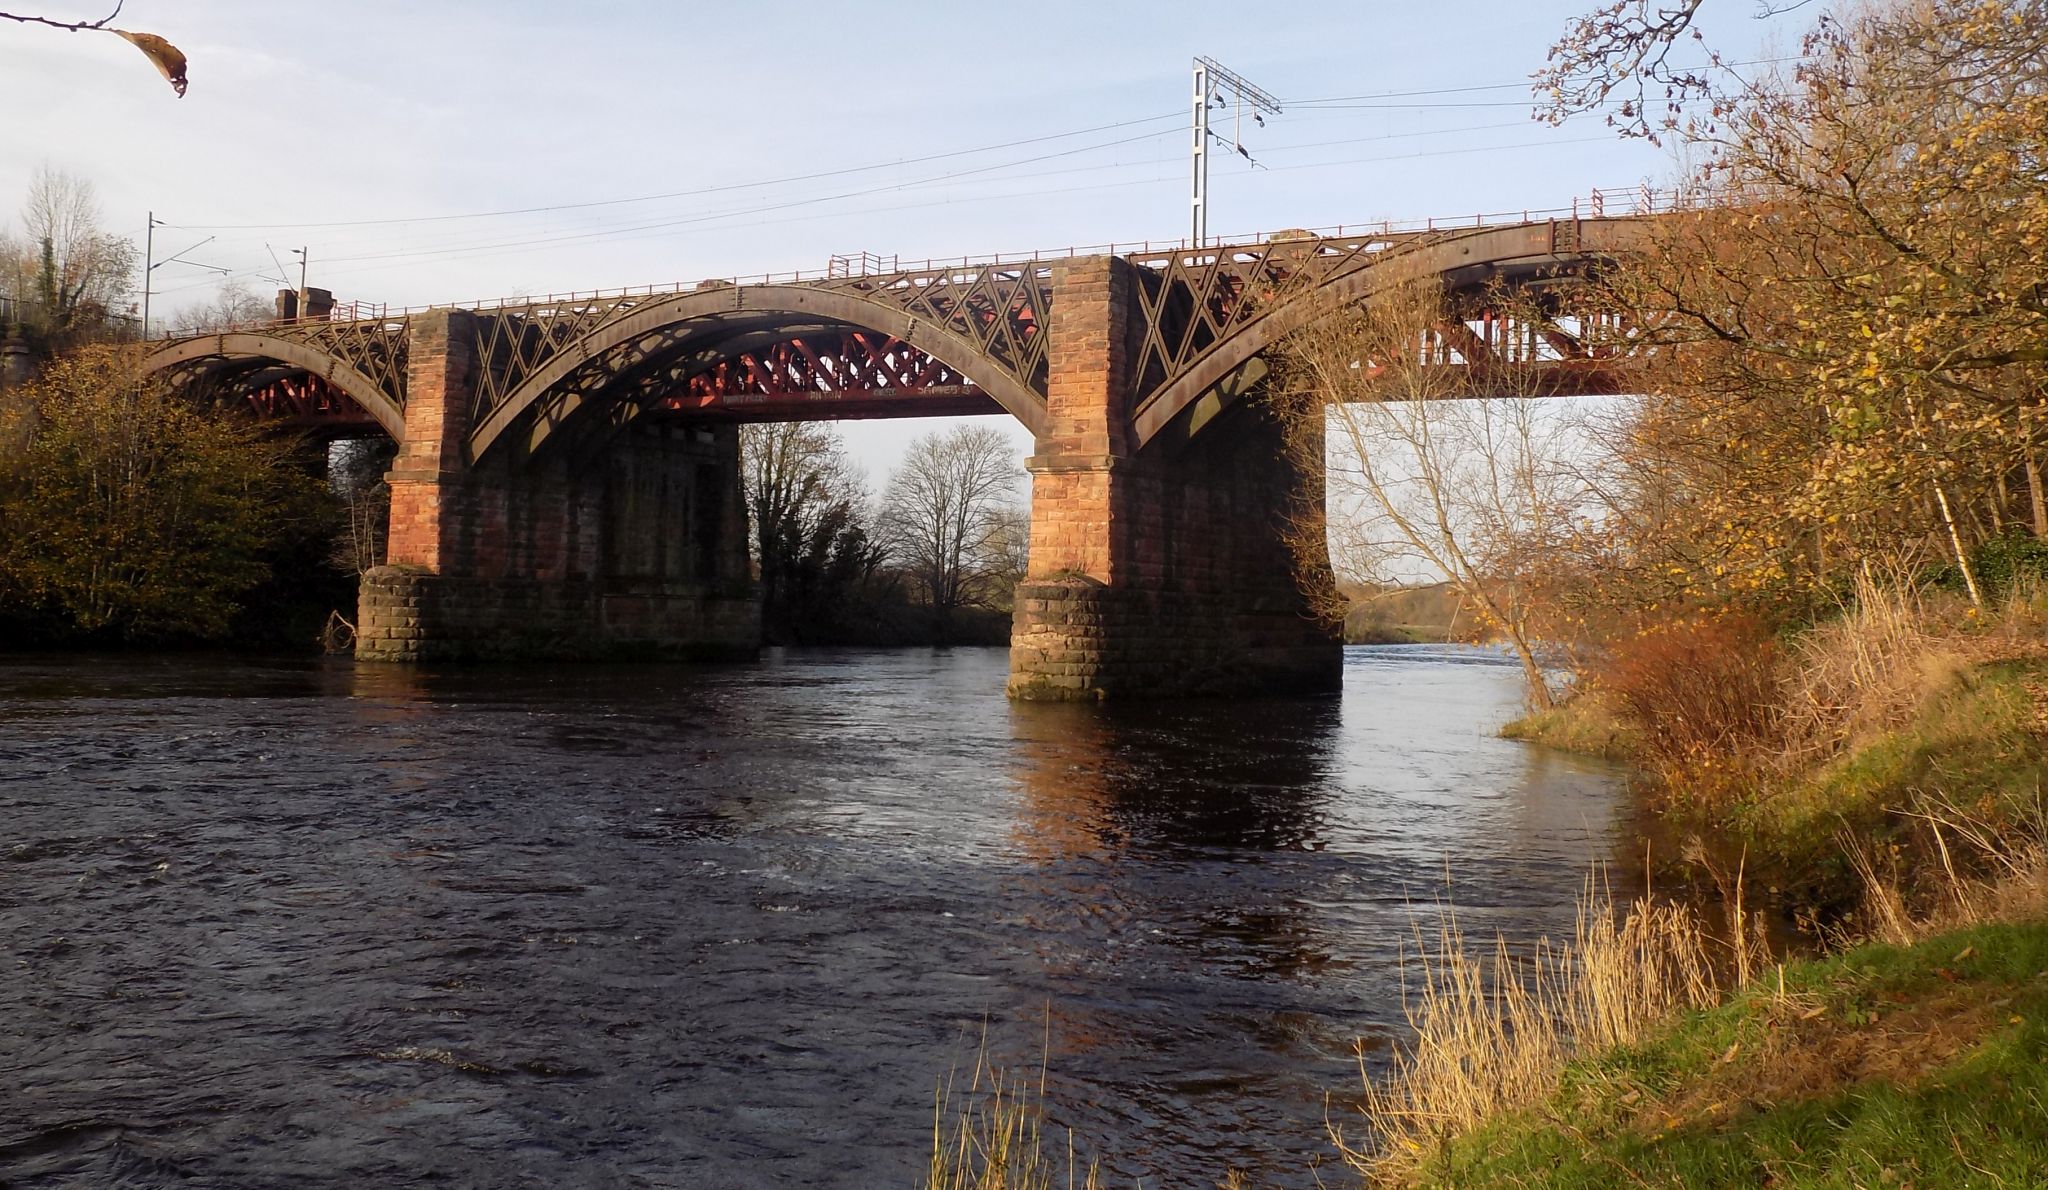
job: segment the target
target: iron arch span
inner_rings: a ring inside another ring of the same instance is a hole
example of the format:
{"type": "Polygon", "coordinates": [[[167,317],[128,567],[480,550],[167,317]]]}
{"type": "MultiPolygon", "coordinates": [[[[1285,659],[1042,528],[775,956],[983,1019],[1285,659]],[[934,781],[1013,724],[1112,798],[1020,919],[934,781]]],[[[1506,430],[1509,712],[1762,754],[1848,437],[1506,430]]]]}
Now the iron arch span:
{"type": "Polygon", "coordinates": [[[1590,261],[1607,259],[1624,251],[1643,231],[1637,219],[1580,220],[1573,228],[1571,251],[1561,251],[1555,222],[1483,228],[1387,252],[1357,267],[1337,272],[1288,299],[1251,314],[1155,390],[1139,395],[1131,417],[1134,439],[1140,448],[1173,431],[1184,437],[1199,431],[1216,414],[1254,387],[1267,371],[1265,356],[1288,336],[1342,307],[1383,301],[1392,291],[1418,278],[1438,278],[1453,290],[1497,280],[1516,281],[1581,269],[1590,261]]]}
{"type": "Polygon", "coordinates": [[[149,352],[141,362],[144,375],[160,375],[210,360],[219,360],[222,367],[247,368],[274,380],[296,372],[316,377],[338,390],[370,416],[394,441],[402,443],[405,438],[404,412],[399,403],[361,371],[313,345],[259,332],[231,332],[169,341],[149,352]]]}
{"type": "MultiPolygon", "coordinates": [[[[1046,418],[1045,398],[965,336],[893,305],[852,292],[794,286],[756,285],[699,290],[647,303],[600,324],[557,352],[490,408],[471,433],[466,446],[471,460],[481,460],[517,436],[516,427],[530,426],[524,446],[535,451],[563,424],[631,396],[635,381],[670,382],[685,378],[692,356],[705,368],[740,351],[816,333],[867,332],[897,340],[945,364],[1037,435],[1043,432],[1046,418]],[[682,377],[669,370],[676,364],[686,368],[682,377]]],[[[642,400],[659,384],[643,385],[642,400]]]]}

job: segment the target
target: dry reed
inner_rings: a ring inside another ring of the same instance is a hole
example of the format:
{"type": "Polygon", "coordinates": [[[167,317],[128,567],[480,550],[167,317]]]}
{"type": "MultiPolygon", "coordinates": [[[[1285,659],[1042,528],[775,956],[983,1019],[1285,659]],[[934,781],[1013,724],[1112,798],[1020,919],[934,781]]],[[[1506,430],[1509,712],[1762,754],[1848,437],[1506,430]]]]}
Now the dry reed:
{"type": "Polygon", "coordinates": [[[1791,771],[1838,751],[1867,736],[1904,725],[1931,696],[1952,687],[1967,664],[1953,634],[1939,630],[1921,594],[1907,582],[1883,580],[1867,568],[1856,576],[1853,598],[1840,619],[1816,627],[1797,639],[1778,714],[1779,749],[1774,764],[1781,772],[1791,771]]]}
{"type": "MultiPolygon", "coordinates": [[[[1681,1011],[1714,1004],[1720,995],[1716,977],[1728,949],[1691,908],[1642,898],[1617,916],[1608,892],[1588,882],[1571,944],[1560,948],[1543,939],[1528,955],[1518,956],[1498,937],[1488,953],[1473,950],[1448,909],[1442,914],[1433,946],[1418,932],[1416,960],[1402,965],[1420,976],[1403,996],[1415,1040],[1395,1053],[1389,1073],[1378,1080],[1365,1073],[1362,1112],[1373,1136],[1365,1145],[1352,1145],[1333,1122],[1331,1136],[1347,1163],[1375,1183],[1398,1182],[1422,1168],[1456,1138],[1509,1111],[1538,1105],[1556,1090],[1565,1066],[1574,1055],[1637,1041],[1647,1029],[1681,1011]]],[[[1738,915],[1733,935],[1741,969],[1749,970],[1754,933],[1738,915]]]]}
{"type": "Polygon", "coordinates": [[[1095,1165],[1080,1168],[1070,1129],[1067,1133],[1064,1154],[1047,1151],[1044,1114],[1045,1072],[1042,1064],[1035,1080],[1027,1075],[1010,1075],[987,1060],[985,1038],[966,1091],[957,1095],[950,1075],[936,1093],[929,1172],[923,1186],[932,1190],[1096,1190],[1099,1186],[1095,1165]]]}
{"type": "Polygon", "coordinates": [[[1944,798],[1930,801],[1904,813],[1931,836],[1942,867],[1931,903],[1916,912],[1896,868],[1855,839],[1843,837],[1843,848],[1864,886],[1864,907],[1861,915],[1865,936],[1896,945],[1908,945],[1936,934],[1980,924],[2036,918],[2048,913],[2048,810],[2038,798],[2030,814],[1993,821],[1944,798]]]}

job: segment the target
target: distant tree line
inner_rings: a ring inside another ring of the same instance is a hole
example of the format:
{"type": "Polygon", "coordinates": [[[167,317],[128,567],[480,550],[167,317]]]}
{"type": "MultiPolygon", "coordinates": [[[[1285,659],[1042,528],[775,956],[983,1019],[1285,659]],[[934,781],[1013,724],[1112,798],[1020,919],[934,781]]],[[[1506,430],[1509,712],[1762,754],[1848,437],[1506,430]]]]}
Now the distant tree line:
{"type": "Polygon", "coordinates": [[[742,463],[766,636],[771,643],[999,643],[1007,639],[1010,596],[1023,571],[1029,524],[1016,500],[1020,472],[1004,437],[986,426],[964,425],[918,438],[876,499],[831,422],[749,425],[742,430],[742,463]]]}

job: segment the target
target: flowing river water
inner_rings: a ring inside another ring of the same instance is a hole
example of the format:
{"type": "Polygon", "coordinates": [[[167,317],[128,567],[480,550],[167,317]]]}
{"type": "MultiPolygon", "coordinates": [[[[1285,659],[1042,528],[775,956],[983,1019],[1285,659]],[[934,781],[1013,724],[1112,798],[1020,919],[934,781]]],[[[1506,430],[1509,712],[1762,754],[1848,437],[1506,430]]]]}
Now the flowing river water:
{"type": "Polygon", "coordinates": [[[1008,704],[1003,650],[771,652],[756,666],[430,669],[196,658],[0,659],[0,1186],[911,1187],[930,1148],[934,1087],[978,1053],[1047,1074],[1048,1115],[1125,1186],[1210,1186],[1232,1167],[1267,1185],[1344,1185],[1324,1130],[1356,1094],[1360,1043],[1371,1061],[1402,1028],[1399,955],[1449,891],[1468,933],[1566,931],[1588,868],[1631,851],[1618,777],[1605,767],[1494,738],[1519,699],[1517,669],[1477,648],[1352,647],[1342,699],[1077,707],[1008,704]]]}

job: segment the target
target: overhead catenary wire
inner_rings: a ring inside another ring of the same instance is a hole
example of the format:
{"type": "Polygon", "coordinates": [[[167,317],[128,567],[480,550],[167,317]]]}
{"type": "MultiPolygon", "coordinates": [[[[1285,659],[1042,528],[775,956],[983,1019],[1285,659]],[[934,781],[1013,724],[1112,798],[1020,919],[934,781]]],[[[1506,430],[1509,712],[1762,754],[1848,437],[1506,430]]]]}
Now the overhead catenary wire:
{"type": "MultiPolygon", "coordinates": [[[[448,244],[403,252],[378,252],[353,256],[327,256],[331,266],[325,272],[361,272],[388,260],[451,260],[509,252],[527,244],[506,245],[485,240],[471,244],[448,244]]],[[[1403,154],[1370,158],[1342,158],[1333,162],[1315,162],[1275,167],[1278,172],[1389,160],[1410,160],[1484,152],[1501,152],[1539,147],[1548,143],[1592,143],[1609,137],[1582,137],[1578,139],[1549,139],[1545,141],[1526,141],[1512,145],[1472,145],[1454,150],[1432,150],[1418,154],[1403,154]]],[[[1324,141],[1305,141],[1291,145],[1273,145],[1262,151],[1277,154],[1359,143],[1374,143],[1434,135],[1526,127],[1522,121],[1506,121],[1489,125],[1472,125],[1455,129],[1428,129],[1324,141]]],[[[764,210],[760,207],[743,207],[729,211],[717,211],[689,219],[687,223],[713,223],[727,219],[740,219],[719,225],[719,230],[734,227],[770,227],[819,219],[832,215],[803,215],[789,219],[741,219],[764,210]]],[[[1149,176],[1126,181],[1082,186],[1050,186],[993,195],[977,195],[968,201],[996,201],[1095,190],[1152,184],[1161,178],[1149,176]]],[[[1065,170],[1048,170],[1035,175],[1037,179],[1104,170],[1132,170],[1179,163],[1181,158],[1148,158],[1137,162],[1119,162],[1097,166],[1074,166],[1065,170]]],[[[599,231],[583,231],[574,235],[579,240],[598,238],[617,238],[621,240],[647,240],[661,236],[663,231],[655,231],[652,236],[640,236],[651,227],[669,227],[665,221],[656,225],[633,223],[599,231]]],[[[861,207],[860,214],[954,206],[962,199],[940,199],[927,203],[897,203],[883,207],[861,207]]],[[[168,288],[161,293],[183,293],[192,289],[203,289],[207,283],[168,288]]],[[[259,267],[242,270],[242,276],[266,280],[259,267]]],[[[1009,182],[1015,178],[980,178],[985,182],[1009,182]]],[[[916,188],[906,182],[892,188],[916,188]]],[[[1166,129],[1177,134],[1180,129],[1166,129]]]]}
{"type": "MultiPolygon", "coordinates": [[[[752,216],[818,204],[849,196],[816,196],[803,200],[696,215],[688,218],[504,243],[489,242],[406,251],[333,257],[329,274],[355,274],[379,268],[403,267],[440,260],[466,260],[505,254],[532,247],[601,239],[634,240],[656,239],[703,230],[783,225],[831,217],[825,213],[784,219],[759,219],[752,216]]],[[[1415,153],[1354,157],[1270,167],[1275,173],[1383,162],[1544,148],[1551,146],[1596,143],[1610,139],[1602,135],[1429,150],[1415,153]]],[[[1278,153],[1349,144],[1526,126],[1515,121],[1448,129],[1432,129],[1273,147],[1266,152],[1278,153]]],[[[1160,176],[1083,187],[1061,186],[974,197],[966,201],[997,202],[1052,194],[1114,189],[1158,183],[1160,176]]],[[[862,207],[859,214],[953,205],[962,200],[948,199],[929,202],[862,207]]],[[[1157,158],[1144,161],[1049,172],[1079,172],[1107,168],[1140,168],[1174,163],[1178,158],[1157,158]]],[[[922,183],[913,181],[871,188],[852,196],[867,196],[915,188],[922,183]]],[[[1010,163],[941,176],[939,180],[957,180],[1017,164],[1010,163]]],[[[203,283],[166,289],[164,295],[204,288],[203,283]]],[[[1161,133],[1125,139],[1122,143],[1156,139],[1172,129],[1161,133]]],[[[1090,149],[1043,155],[1047,158],[1072,155],[1090,149]]]]}
{"type": "MultiPolygon", "coordinates": [[[[710,195],[805,182],[974,155],[1182,118],[1182,113],[1175,111],[966,148],[779,177],[649,194],[478,211],[320,221],[166,224],[185,230],[218,231],[257,231],[384,226],[520,216],[581,210],[710,195]]],[[[1484,103],[1443,102],[1385,104],[1381,101],[1520,89],[1527,90],[1532,83],[1522,81],[1341,96],[1288,98],[1287,105],[1307,109],[1342,110],[1372,110],[1376,105],[1399,110],[1447,110],[1465,107],[1528,107],[1528,101],[1503,101],[1484,103]]],[[[1729,68],[1794,60],[1790,58],[1768,58],[1726,64],[1729,68]]]]}
{"type": "MultiPolygon", "coordinates": [[[[1373,163],[1463,155],[1474,153],[1528,150],[1562,145],[1600,143],[1610,139],[1604,135],[1546,141],[1476,146],[1402,154],[1350,158],[1267,167],[1273,172],[1281,173],[1373,163]]],[[[1089,192],[1157,184],[1168,179],[1164,173],[1150,177],[1076,187],[1068,186],[1017,191],[976,197],[975,202],[996,202],[1055,194],[1089,192]]],[[[738,227],[778,226],[832,217],[822,213],[779,219],[752,220],[720,226],[717,231],[738,227]]],[[[941,200],[863,208],[862,213],[923,209],[952,205],[959,200],[941,200]]],[[[638,235],[620,235],[621,240],[657,239],[712,229],[696,227],[677,230],[658,230],[638,235]]],[[[446,259],[469,259],[517,250],[486,247],[471,249],[454,249],[446,259]]],[[[351,273],[389,266],[380,261],[356,264],[328,270],[334,273],[351,273]]],[[[1154,165],[1179,164],[1179,158],[1162,158],[1154,165]]]]}
{"type": "MultiPolygon", "coordinates": [[[[538,226],[524,233],[506,228],[460,243],[439,236],[432,245],[406,246],[377,235],[362,246],[392,248],[386,251],[349,252],[323,242],[323,258],[338,266],[328,271],[354,273],[381,262],[454,260],[588,242],[656,238],[712,225],[723,229],[816,219],[814,215],[785,221],[760,216],[933,186],[1003,181],[989,175],[1164,137],[1174,130],[1166,126],[1147,133],[928,176],[851,189],[655,219],[642,215],[595,226],[583,220],[556,230],[538,226]]],[[[1175,112],[902,159],[649,195],[436,215],[279,224],[176,224],[186,229],[259,230],[274,228],[394,228],[415,224],[555,215],[675,199],[738,193],[896,168],[915,163],[964,158],[1021,146],[1050,143],[1101,131],[1141,127],[1177,118],[1175,112]]],[[[1525,101],[1481,103],[1460,100],[1396,105],[1388,101],[1526,88],[1526,81],[1287,100],[1291,104],[1340,118],[1341,113],[1364,110],[1455,110],[1468,107],[1521,107],[1525,101]]],[[[1518,121],[1323,140],[1260,149],[1273,154],[1411,136],[1446,136],[1523,124],[1518,121]]],[[[1590,142],[1602,137],[1577,141],[1548,138],[1541,142],[1279,167],[1279,171],[1386,160],[1590,142]]],[[[1154,164],[1149,160],[1035,172],[1041,177],[1108,169],[1135,169],[1154,164]]],[[[988,195],[929,204],[860,207],[861,211],[882,211],[966,201],[1003,201],[1008,195],[988,195]]],[[[1022,192],[1026,194],[1057,193],[1066,188],[1022,192]]],[[[177,286],[168,293],[203,287],[177,286]]],[[[241,275],[259,275],[252,267],[241,275]]]]}
{"type": "Polygon", "coordinates": [[[175,224],[185,230],[291,230],[336,227],[354,227],[437,222],[548,213],[650,202],[799,183],[930,162],[1031,145],[1178,118],[1178,111],[1156,116],[1133,119],[970,148],[776,178],[718,185],[655,194],[474,212],[446,213],[433,215],[328,221],[226,224],[175,224]]]}
{"type": "MultiPolygon", "coordinates": [[[[363,253],[326,252],[329,265],[403,259],[453,258],[505,248],[533,247],[619,238],[639,238],[636,233],[695,224],[720,223],[759,214],[932,185],[952,183],[1022,165],[1078,155],[1108,147],[1159,139],[1175,130],[1165,131],[1036,157],[831,195],[812,196],[764,205],[759,204],[650,222],[638,221],[610,226],[506,240],[495,237],[459,244],[441,242],[432,247],[363,253]]],[[[1430,136],[1441,136],[1526,126],[1524,122],[1512,121],[1445,129],[1431,129],[1271,146],[1261,151],[1276,154],[1309,149],[1430,136]]],[[[1141,168],[1171,161],[1168,157],[1041,172],[1040,177],[1108,169],[1141,168]]],[[[725,226],[757,226],[758,220],[725,226]]],[[[1569,143],[1550,138],[1540,143],[1569,143]]]]}

